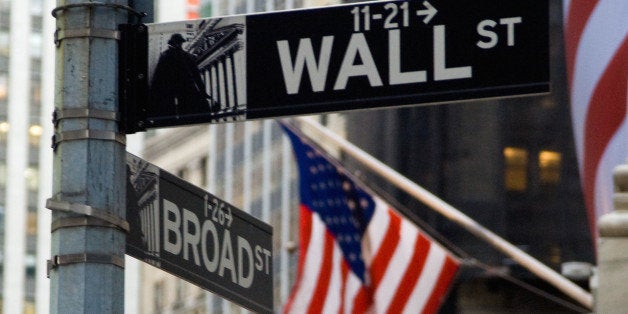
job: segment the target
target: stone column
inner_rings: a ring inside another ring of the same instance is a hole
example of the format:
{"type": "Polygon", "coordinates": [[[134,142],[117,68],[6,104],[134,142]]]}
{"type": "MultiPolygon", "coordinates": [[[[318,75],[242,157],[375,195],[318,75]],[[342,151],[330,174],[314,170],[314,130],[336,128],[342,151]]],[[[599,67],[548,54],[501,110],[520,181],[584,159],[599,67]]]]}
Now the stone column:
{"type": "Polygon", "coordinates": [[[615,186],[614,203],[615,211],[604,215],[599,219],[598,226],[600,236],[598,248],[598,289],[595,303],[596,313],[622,313],[628,309],[628,164],[624,164],[614,168],[614,180],[615,186]]]}

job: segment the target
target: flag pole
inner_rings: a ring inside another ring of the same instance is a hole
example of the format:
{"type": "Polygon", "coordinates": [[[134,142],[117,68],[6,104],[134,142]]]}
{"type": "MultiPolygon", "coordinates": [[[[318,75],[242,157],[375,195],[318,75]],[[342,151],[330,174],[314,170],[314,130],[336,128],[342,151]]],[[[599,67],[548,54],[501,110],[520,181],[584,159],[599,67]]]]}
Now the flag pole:
{"type": "Polygon", "coordinates": [[[354,158],[376,173],[407,193],[419,200],[447,218],[461,226],[474,235],[488,243],[530,271],[589,309],[593,308],[593,296],[585,290],[536,259],[478,223],[463,213],[383,163],[309,117],[298,117],[296,119],[311,130],[324,137],[337,145],[341,150],[354,158]]]}

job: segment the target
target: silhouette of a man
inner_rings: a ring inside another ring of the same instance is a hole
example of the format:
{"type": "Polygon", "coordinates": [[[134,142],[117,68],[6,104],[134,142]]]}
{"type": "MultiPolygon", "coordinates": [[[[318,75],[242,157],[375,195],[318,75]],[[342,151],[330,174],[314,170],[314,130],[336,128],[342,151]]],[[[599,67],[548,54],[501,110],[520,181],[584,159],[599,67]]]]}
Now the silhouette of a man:
{"type": "Polygon", "coordinates": [[[176,33],[171,36],[168,42],[168,49],[161,54],[153,76],[150,88],[152,100],[149,114],[157,114],[167,116],[192,114],[197,113],[210,112],[208,99],[209,97],[205,91],[204,84],[197,67],[195,57],[191,54],[183,50],[182,44],[186,41],[181,34],[176,33]]]}

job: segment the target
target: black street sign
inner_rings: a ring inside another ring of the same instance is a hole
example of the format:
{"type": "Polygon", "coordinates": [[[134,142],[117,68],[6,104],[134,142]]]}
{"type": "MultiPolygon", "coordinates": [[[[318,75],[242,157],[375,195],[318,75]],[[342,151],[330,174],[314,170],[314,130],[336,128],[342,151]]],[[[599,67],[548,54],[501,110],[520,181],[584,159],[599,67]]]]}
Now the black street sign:
{"type": "Polygon", "coordinates": [[[127,237],[127,254],[215,293],[253,311],[269,313],[273,311],[272,240],[272,227],[195,186],[127,152],[127,220],[130,225],[130,233],[127,237]]]}
{"type": "Polygon", "coordinates": [[[148,128],[208,122],[232,121],[382,107],[449,102],[475,99],[544,93],[549,91],[549,0],[421,0],[417,1],[379,1],[318,8],[126,27],[123,31],[122,71],[125,84],[126,131],[130,133],[148,128]]]}

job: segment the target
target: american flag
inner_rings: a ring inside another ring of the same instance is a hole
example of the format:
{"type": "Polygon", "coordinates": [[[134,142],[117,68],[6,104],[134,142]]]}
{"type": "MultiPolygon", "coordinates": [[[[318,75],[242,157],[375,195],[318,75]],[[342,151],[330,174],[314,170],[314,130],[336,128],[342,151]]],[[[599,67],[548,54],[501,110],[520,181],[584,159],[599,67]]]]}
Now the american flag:
{"type": "Polygon", "coordinates": [[[628,127],[626,118],[628,99],[628,0],[564,0],[566,50],[568,77],[571,89],[572,119],[584,195],[589,217],[591,231],[595,235],[595,225],[599,216],[612,210],[613,181],[612,176],[613,168],[626,162],[628,155],[628,127]]]}
{"type": "Polygon", "coordinates": [[[286,125],[285,129],[292,142],[298,164],[300,177],[300,249],[297,278],[290,297],[284,309],[284,313],[433,313],[437,311],[459,266],[459,261],[441,246],[429,238],[410,221],[402,217],[380,198],[369,192],[354,179],[335,161],[310,144],[305,138],[286,125]]]}

